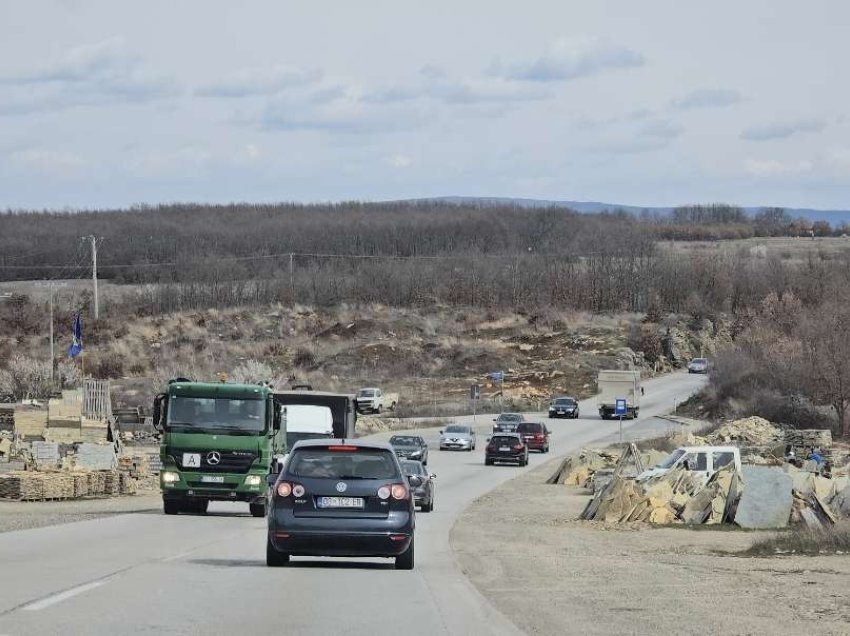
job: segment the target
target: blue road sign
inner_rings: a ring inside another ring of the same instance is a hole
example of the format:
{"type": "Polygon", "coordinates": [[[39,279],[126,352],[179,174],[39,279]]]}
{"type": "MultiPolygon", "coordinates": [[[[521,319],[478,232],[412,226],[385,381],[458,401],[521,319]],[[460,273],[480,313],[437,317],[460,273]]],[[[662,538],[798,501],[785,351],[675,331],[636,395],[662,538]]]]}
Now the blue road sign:
{"type": "Polygon", "coordinates": [[[504,377],[504,372],[502,371],[496,371],[489,374],[488,374],[490,378],[494,380],[495,381],[503,381],[504,377]]]}
{"type": "Polygon", "coordinates": [[[615,404],[615,415],[625,415],[627,412],[626,399],[622,398],[617,398],[615,404]]]}

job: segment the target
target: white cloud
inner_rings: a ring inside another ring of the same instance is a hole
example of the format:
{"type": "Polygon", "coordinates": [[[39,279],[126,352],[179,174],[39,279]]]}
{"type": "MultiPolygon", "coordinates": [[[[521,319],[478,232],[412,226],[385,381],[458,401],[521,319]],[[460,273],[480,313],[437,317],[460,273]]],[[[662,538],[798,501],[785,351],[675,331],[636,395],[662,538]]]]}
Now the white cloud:
{"type": "Polygon", "coordinates": [[[745,168],[748,173],[755,176],[766,177],[776,177],[800,175],[811,173],[814,167],[813,162],[807,160],[791,161],[783,161],[772,159],[763,160],[757,159],[747,159],[745,163],[745,168]]]}
{"type": "Polygon", "coordinates": [[[723,108],[739,103],[742,99],[741,95],[737,90],[727,89],[701,89],[692,92],[672,102],[673,107],[680,110],[686,110],[708,108],[723,108]]]}
{"type": "Polygon", "coordinates": [[[494,61],[489,69],[491,74],[509,79],[542,82],[570,80],[593,75],[610,70],[636,68],[645,65],[645,59],[643,55],[624,46],[605,41],[599,38],[588,38],[561,38],[547,48],[542,55],[534,59],[515,62],[494,61]]]}
{"type": "Polygon", "coordinates": [[[742,131],[740,138],[749,141],[766,141],[780,139],[785,139],[793,135],[820,132],[825,128],[825,122],[818,120],[803,121],[780,123],[770,123],[751,126],[742,131]]]}
{"type": "Polygon", "coordinates": [[[32,148],[12,153],[9,158],[12,162],[28,169],[34,169],[62,176],[70,176],[87,166],[87,161],[77,154],[70,152],[45,149],[32,148]]]}
{"type": "Polygon", "coordinates": [[[390,166],[401,169],[407,168],[411,166],[414,162],[413,158],[407,155],[401,154],[397,154],[387,158],[387,162],[390,166]]]}
{"type": "Polygon", "coordinates": [[[31,70],[0,76],[0,85],[8,86],[4,98],[0,100],[0,114],[15,115],[56,110],[75,106],[122,102],[144,102],[175,95],[177,91],[174,81],[167,76],[153,73],[144,67],[140,56],[130,51],[121,38],[114,37],[98,43],[79,46],[69,49],[63,57],[50,63],[31,70]]]}
{"type": "Polygon", "coordinates": [[[273,95],[281,91],[292,88],[298,88],[318,83],[322,78],[322,73],[314,69],[304,69],[292,66],[277,65],[272,67],[243,69],[224,77],[221,80],[196,89],[195,94],[199,96],[233,98],[263,95],[273,95]]]}

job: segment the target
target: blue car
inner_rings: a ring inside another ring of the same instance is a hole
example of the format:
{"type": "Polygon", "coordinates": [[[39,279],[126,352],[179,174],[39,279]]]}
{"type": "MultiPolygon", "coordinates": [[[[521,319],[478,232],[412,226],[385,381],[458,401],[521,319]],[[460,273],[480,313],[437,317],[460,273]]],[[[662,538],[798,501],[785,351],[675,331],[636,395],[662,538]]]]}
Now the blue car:
{"type": "Polygon", "coordinates": [[[355,440],[300,440],[292,449],[280,474],[269,476],[268,530],[266,560],[267,566],[276,567],[287,565],[292,556],[380,557],[394,558],[396,569],[411,570],[414,566],[414,532],[415,526],[414,497],[394,451],[390,444],[355,440]]]}

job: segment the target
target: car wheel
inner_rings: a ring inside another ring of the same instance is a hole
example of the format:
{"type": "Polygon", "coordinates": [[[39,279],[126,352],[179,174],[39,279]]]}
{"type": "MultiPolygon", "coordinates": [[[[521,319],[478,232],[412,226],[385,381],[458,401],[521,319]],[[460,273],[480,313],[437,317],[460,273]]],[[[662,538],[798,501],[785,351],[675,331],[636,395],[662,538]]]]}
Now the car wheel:
{"type": "Polygon", "coordinates": [[[290,555],[286,553],[281,552],[276,549],[269,538],[267,538],[266,563],[267,567],[281,567],[287,565],[290,559],[290,555]]]}
{"type": "Polygon", "coordinates": [[[424,504],[420,506],[420,511],[424,513],[428,513],[432,511],[433,507],[433,505],[430,501],[428,504],[424,504]]]}
{"type": "Polygon", "coordinates": [[[252,517],[259,518],[265,516],[265,503],[259,503],[257,504],[249,504],[250,513],[252,517]]]}
{"type": "Polygon", "coordinates": [[[177,515],[181,510],[181,506],[179,501],[173,500],[169,500],[163,499],[163,510],[164,514],[169,515],[177,515]]]}
{"type": "Polygon", "coordinates": [[[493,465],[493,460],[490,458],[485,458],[485,466],[489,466],[493,465]]]}
{"type": "Polygon", "coordinates": [[[401,554],[395,557],[395,568],[398,570],[412,570],[414,567],[414,539],[412,539],[407,550],[401,554]]]}

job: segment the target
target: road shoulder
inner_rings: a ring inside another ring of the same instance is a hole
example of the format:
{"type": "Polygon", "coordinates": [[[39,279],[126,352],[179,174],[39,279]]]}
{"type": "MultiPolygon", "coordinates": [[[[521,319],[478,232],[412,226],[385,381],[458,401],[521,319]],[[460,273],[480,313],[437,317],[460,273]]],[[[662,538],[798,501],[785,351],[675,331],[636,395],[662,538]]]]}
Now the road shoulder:
{"type": "Polygon", "coordinates": [[[850,556],[746,558],[731,555],[749,546],[761,534],[731,529],[688,529],[681,527],[653,527],[641,524],[614,526],[576,520],[587,500],[587,492],[573,487],[544,484],[559,460],[554,460],[505,483],[478,499],[460,515],[451,532],[451,543],[461,569],[484,596],[520,628],[529,633],[707,633],[800,633],[813,630],[821,634],[846,634],[850,614],[850,556]]]}

